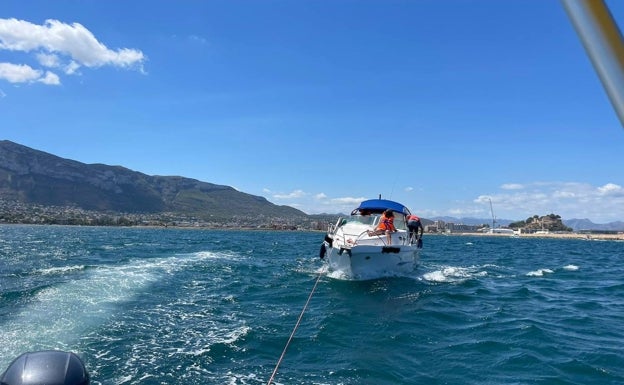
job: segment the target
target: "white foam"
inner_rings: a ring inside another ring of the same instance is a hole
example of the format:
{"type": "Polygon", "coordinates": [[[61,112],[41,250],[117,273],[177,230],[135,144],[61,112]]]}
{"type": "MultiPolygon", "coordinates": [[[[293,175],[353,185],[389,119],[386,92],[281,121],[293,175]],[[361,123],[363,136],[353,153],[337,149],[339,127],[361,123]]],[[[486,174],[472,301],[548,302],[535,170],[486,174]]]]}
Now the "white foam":
{"type": "Polygon", "coordinates": [[[43,269],[39,270],[38,272],[43,275],[65,274],[73,271],[77,271],[84,270],[86,266],[82,265],[77,265],[75,266],[71,266],[55,267],[43,269]]]}
{"type": "Polygon", "coordinates": [[[116,383],[121,385],[131,381],[132,380],[132,376],[130,375],[127,375],[117,378],[117,382],[116,383]]]}
{"type": "Polygon", "coordinates": [[[327,264],[323,264],[314,272],[317,274],[324,274],[328,273],[329,267],[327,264]]]}
{"type": "Polygon", "coordinates": [[[544,274],[549,274],[553,273],[553,270],[545,268],[541,269],[539,269],[535,271],[532,271],[526,274],[527,276],[540,277],[546,275],[544,274]]]}
{"type": "Polygon", "coordinates": [[[428,281],[435,282],[445,282],[448,280],[445,276],[442,271],[436,271],[428,273],[427,273],[423,275],[423,278],[428,281]]]}
{"type": "Polygon", "coordinates": [[[344,271],[338,270],[333,270],[331,271],[327,271],[327,272],[326,276],[334,279],[343,280],[348,280],[350,279],[348,275],[344,271]]]}
{"type": "Polygon", "coordinates": [[[487,276],[487,272],[481,270],[481,268],[477,266],[465,267],[445,266],[437,270],[424,274],[423,278],[428,281],[433,282],[462,282],[473,278],[487,276]]]}
{"type": "Polygon", "coordinates": [[[233,344],[241,338],[247,335],[248,333],[251,329],[249,326],[243,325],[229,332],[224,334],[223,339],[219,342],[223,343],[228,344],[233,344]]]}
{"type": "Polygon", "coordinates": [[[573,265],[569,264],[571,265],[567,265],[562,268],[565,270],[572,271],[576,271],[580,268],[578,266],[574,265],[573,265]]]}
{"type": "MultiPolygon", "coordinates": [[[[69,349],[90,329],[107,322],[116,310],[118,304],[128,301],[144,292],[148,286],[159,281],[162,276],[184,269],[188,265],[204,259],[227,258],[235,258],[236,256],[219,254],[208,252],[200,252],[169,257],[136,260],[124,265],[105,265],[91,269],[79,279],[71,280],[65,283],[43,289],[34,295],[28,304],[8,320],[4,321],[0,330],[0,364],[8,364],[8,360],[26,351],[50,349],[69,349]]],[[[42,274],[59,274],[84,269],[83,265],[43,269],[42,274]]],[[[227,340],[238,337],[228,335],[227,340]]]]}
{"type": "Polygon", "coordinates": [[[195,261],[200,260],[198,261],[205,260],[224,260],[239,261],[245,259],[243,255],[232,252],[221,252],[217,253],[209,251],[202,251],[180,256],[185,260],[191,260],[195,261]]]}

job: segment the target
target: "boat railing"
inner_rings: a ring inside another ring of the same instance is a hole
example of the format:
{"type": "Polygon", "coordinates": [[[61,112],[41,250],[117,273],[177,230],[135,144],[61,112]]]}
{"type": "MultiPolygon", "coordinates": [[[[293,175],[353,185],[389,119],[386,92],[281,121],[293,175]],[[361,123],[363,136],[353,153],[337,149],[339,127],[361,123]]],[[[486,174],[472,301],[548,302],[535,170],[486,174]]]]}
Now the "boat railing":
{"type": "Polygon", "coordinates": [[[331,222],[328,226],[328,231],[326,231],[330,234],[335,234],[336,230],[341,226],[345,224],[347,221],[345,218],[339,217],[336,223],[335,224],[331,224],[331,222]]]}
{"type": "MultiPolygon", "coordinates": [[[[392,240],[393,240],[393,244],[400,245],[413,245],[412,241],[408,232],[404,230],[399,230],[395,233],[393,233],[392,240]],[[394,243],[397,239],[398,238],[399,243],[394,243]],[[398,234],[398,236],[394,236],[394,234],[398,234]]],[[[386,235],[385,233],[381,233],[379,234],[375,233],[374,235],[370,235],[369,237],[376,237],[380,240],[386,245],[386,235]]]]}
{"type": "MultiPolygon", "coordinates": [[[[375,233],[373,229],[369,229],[371,230],[366,230],[358,234],[352,233],[354,234],[342,233],[341,235],[342,241],[345,246],[351,247],[359,245],[365,245],[367,241],[369,242],[372,240],[378,240],[382,242],[384,246],[387,246],[386,237],[386,233],[375,233]]],[[[411,245],[409,235],[406,231],[399,230],[397,233],[393,233],[392,238],[392,244],[397,245],[411,245]]]]}
{"type": "Polygon", "coordinates": [[[356,233],[347,233],[343,232],[336,236],[334,240],[341,244],[346,248],[350,248],[358,245],[364,239],[370,239],[368,234],[370,230],[366,230],[358,234],[356,233]]]}
{"type": "Polygon", "coordinates": [[[358,235],[354,243],[354,245],[355,245],[365,237],[368,239],[370,239],[369,231],[371,230],[367,230],[365,231],[364,231],[358,235]]]}

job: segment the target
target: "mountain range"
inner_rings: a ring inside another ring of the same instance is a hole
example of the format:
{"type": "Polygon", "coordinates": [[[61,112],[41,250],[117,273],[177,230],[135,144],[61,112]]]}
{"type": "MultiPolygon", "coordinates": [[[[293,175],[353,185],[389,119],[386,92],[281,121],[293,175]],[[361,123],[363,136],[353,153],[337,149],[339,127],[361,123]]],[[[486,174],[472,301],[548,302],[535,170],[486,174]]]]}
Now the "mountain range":
{"type": "MultiPolygon", "coordinates": [[[[292,221],[319,220],[332,223],[339,214],[309,215],[290,206],[276,205],[262,197],[241,192],[229,186],[219,185],[180,176],[151,176],[119,166],[100,164],[87,164],[63,158],[6,140],[0,140],[0,201],[46,206],[73,207],[93,211],[144,214],[175,213],[191,215],[196,217],[226,220],[233,217],[275,218],[288,219],[292,221]]],[[[613,231],[624,230],[624,222],[613,222],[605,224],[596,224],[587,219],[564,219],[563,224],[576,230],[592,230],[613,231]]],[[[437,217],[422,220],[425,225],[435,220],[473,225],[490,223],[492,219],[437,217]]],[[[509,225],[513,220],[498,219],[497,223],[502,226],[509,225]]]]}
{"type": "Polygon", "coordinates": [[[131,213],[152,213],[173,212],[224,218],[250,215],[272,217],[308,217],[305,213],[292,207],[275,205],[264,198],[238,191],[232,187],[204,182],[179,176],[151,176],[122,167],[99,164],[87,164],[63,158],[27,147],[10,141],[0,141],[0,199],[28,204],[34,204],[46,206],[67,206],[76,207],[86,210],[131,213]]]}

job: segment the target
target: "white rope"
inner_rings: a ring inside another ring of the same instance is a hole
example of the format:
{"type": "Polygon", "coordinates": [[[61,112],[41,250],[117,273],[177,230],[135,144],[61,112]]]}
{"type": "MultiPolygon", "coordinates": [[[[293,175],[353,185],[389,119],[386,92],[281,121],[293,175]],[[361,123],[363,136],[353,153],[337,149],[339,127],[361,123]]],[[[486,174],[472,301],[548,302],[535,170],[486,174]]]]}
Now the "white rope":
{"type": "Polygon", "coordinates": [[[300,324],[304,314],[322,275],[322,272],[319,272],[318,276],[312,289],[303,308],[293,329],[288,340],[287,341],[279,359],[272,373],[267,385],[271,385],[281,363],[284,357],[289,345],[294,337],[296,331],[300,324]]]}

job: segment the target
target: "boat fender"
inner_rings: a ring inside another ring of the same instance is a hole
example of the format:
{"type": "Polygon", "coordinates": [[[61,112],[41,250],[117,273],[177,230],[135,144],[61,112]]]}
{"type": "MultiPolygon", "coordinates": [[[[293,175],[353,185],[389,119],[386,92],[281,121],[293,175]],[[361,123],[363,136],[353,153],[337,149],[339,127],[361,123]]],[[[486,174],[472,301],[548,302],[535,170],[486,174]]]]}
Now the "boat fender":
{"type": "Polygon", "coordinates": [[[328,243],[329,247],[332,247],[333,243],[333,239],[328,235],[330,234],[325,234],[325,236],[324,241],[328,243]]]}
{"type": "Polygon", "coordinates": [[[400,247],[397,247],[385,246],[383,247],[382,248],[382,253],[399,253],[400,251],[400,247]]]}
{"type": "Polygon", "coordinates": [[[90,385],[90,377],[81,359],[74,353],[59,351],[48,350],[42,351],[24,353],[15,359],[9,366],[4,373],[0,375],[0,384],[7,385],[90,385]]]}
{"type": "Polygon", "coordinates": [[[324,259],[326,252],[327,251],[325,246],[325,242],[324,241],[321,245],[319,252],[319,255],[320,259],[324,259]]]}

